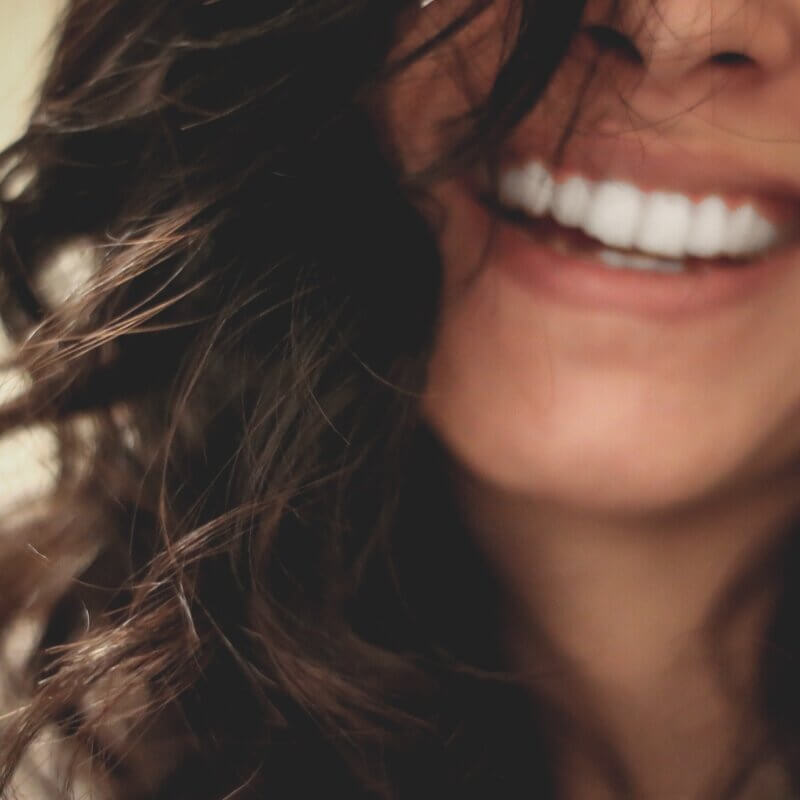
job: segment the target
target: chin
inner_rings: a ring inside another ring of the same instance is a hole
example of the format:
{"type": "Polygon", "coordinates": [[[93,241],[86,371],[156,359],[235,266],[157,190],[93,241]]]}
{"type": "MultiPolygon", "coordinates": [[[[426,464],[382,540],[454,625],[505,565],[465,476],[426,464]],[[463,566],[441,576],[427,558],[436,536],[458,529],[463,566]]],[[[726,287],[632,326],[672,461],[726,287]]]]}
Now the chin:
{"type": "Polygon", "coordinates": [[[662,514],[719,502],[754,491],[781,476],[800,451],[800,346],[789,345],[800,283],[781,286],[782,291],[752,300],[758,307],[732,305],[695,319],[652,317],[628,310],[588,309],[527,291],[489,259],[488,266],[462,290],[445,296],[422,412],[457,464],[485,487],[583,513],[609,516],[662,514]]]}
{"type": "Polygon", "coordinates": [[[430,394],[424,407],[425,417],[452,458],[455,469],[467,476],[469,483],[489,492],[516,497],[545,507],[566,509],[571,513],[606,517],[659,516],[697,508],[757,482],[755,447],[745,439],[743,428],[730,432],[711,423],[676,426],[654,416],[633,417],[620,412],[623,404],[610,408],[564,409],[564,415],[552,415],[544,420],[530,418],[521,407],[482,407],[479,411],[474,404],[442,403],[443,395],[430,394]]]}

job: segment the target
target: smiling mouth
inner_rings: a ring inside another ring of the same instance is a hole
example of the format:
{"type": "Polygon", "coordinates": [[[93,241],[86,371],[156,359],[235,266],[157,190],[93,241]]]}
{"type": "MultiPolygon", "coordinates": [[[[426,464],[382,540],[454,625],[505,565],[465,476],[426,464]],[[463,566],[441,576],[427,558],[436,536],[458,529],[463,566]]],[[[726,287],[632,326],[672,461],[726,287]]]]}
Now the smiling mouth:
{"type": "Polygon", "coordinates": [[[565,254],[591,259],[608,267],[670,273],[683,273],[715,266],[734,266],[753,263],[780,246],[798,241],[796,219],[779,222],[770,218],[752,201],[733,203],[718,194],[695,198],[673,191],[644,191],[633,184],[619,180],[591,180],[575,174],[559,181],[539,160],[502,171],[497,195],[483,199],[496,215],[531,234],[539,243],[565,254]]]}
{"type": "Polygon", "coordinates": [[[668,274],[695,273],[714,268],[734,269],[753,265],[774,251],[777,244],[762,253],[735,258],[727,256],[704,258],[685,255],[680,258],[669,258],[655,255],[633,248],[620,248],[606,245],[575,227],[570,228],[562,225],[549,216],[534,218],[520,211],[502,206],[493,197],[482,196],[482,203],[495,217],[523,232],[539,245],[548,248],[561,255],[575,257],[601,264],[609,268],[668,274]]]}

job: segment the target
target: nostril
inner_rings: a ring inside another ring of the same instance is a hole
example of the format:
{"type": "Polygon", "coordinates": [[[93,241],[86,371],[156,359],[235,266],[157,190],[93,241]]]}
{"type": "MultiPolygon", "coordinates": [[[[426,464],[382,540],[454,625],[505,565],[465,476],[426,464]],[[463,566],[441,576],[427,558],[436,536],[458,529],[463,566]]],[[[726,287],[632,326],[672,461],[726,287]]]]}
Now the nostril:
{"type": "Polygon", "coordinates": [[[612,52],[629,62],[639,65],[644,65],[644,58],[632,39],[611,27],[597,24],[585,27],[583,31],[591,40],[599,50],[606,52],[612,52]]]}
{"type": "Polygon", "coordinates": [[[756,63],[753,58],[744,53],[733,51],[722,51],[712,55],[709,60],[713,64],[728,67],[737,67],[750,66],[756,63]]]}

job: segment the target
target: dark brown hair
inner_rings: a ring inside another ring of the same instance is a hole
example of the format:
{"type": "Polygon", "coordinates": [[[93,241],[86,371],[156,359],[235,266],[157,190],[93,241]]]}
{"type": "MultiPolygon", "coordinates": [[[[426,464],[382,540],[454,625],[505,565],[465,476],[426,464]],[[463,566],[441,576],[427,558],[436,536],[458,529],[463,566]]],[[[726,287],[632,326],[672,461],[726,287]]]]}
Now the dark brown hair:
{"type": "MultiPolygon", "coordinates": [[[[44,793],[59,797],[76,779],[102,783],[113,797],[316,797],[320,791],[377,797],[509,794],[523,765],[531,783],[547,794],[546,754],[538,771],[513,751],[536,740],[536,725],[512,685],[489,677],[495,668],[490,578],[464,538],[449,499],[442,454],[415,411],[436,315],[439,267],[434,238],[411,203],[412,185],[391,167],[363,110],[365,95],[450,35],[488,3],[478,2],[403,63],[386,64],[398,15],[422,13],[399,0],[224,0],[72,0],[59,26],[55,56],[27,133],[4,153],[1,245],[3,318],[19,345],[14,363],[31,377],[30,389],[0,411],[2,431],[45,422],[58,434],[57,485],[41,504],[7,517],[0,547],[0,623],[7,628],[22,614],[45,620],[18,687],[27,703],[5,718],[2,784],[8,791],[24,752],[49,732],[63,741],[44,793]],[[95,257],[90,275],[68,295],[54,299],[45,278],[62,248],[88,242],[95,257]]],[[[568,42],[582,4],[532,4],[517,47],[485,108],[476,110],[437,170],[466,163],[534,102],[568,42]]]]}
{"type": "MultiPolygon", "coordinates": [[[[412,202],[431,176],[456,170],[492,148],[535,102],[562,56],[580,17],[582,2],[525,2],[516,42],[490,96],[455,128],[451,149],[423,176],[401,176],[383,151],[363,107],[370,92],[456,31],[491,0],[478,0],[436,37],[398,63],[386,63],[398,17],[421,12],[404,0],[72,0],[59,26],[57,51],[26,134],[3,154],[1,251],[3,319],[19,345],[14,364],[30,375],[30,389],[0,410],[1,431],[44,422],[58,435],[57,482],[48,497],[6,518],[0,545],[0,624],[8,631],[21,616],[44,621],[17,688],[26,703],[5,717],[1,784],[8,792],[23,756],[38,741],[52,742],[45,796],[68,795],[70,781],[100,783],[111,796],[204,800],[238,797],[472,797],[555,796],[545,729],[553,713],[506,678],[497,644],[494,578],[466,538],[450,497],[445,456],[416,413],[437,312],[439,267],[434,237],[412,202]],[[66,296],[54,297],[45,282],[58,252],[87,241],[95,257],[91,273],[66,296]]],[[[775,725],[787,743],[793,728],[775,725]]],[[[785,705],[774,718],[794,718],[785,705]]]]}

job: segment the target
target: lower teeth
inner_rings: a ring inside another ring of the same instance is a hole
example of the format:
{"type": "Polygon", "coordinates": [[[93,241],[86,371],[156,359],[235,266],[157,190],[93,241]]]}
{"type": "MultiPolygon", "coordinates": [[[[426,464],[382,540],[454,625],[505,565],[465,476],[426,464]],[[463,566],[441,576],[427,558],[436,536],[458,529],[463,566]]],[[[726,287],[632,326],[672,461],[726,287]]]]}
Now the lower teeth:
{"type": "Polygon", "coordinates": [[[595,255],[606,264],[614,268],[628,268],[647,271],[654,271],[674,273],[686,271],[686,265],[680,261],[664,259],[640,254],[630,254],[611,249],[601,249],[595,255]]]}
{"type": "Polygon", "coordinates": [[[580,253],[599,260],[610,267],[618,269],[625,268],[643,271],[654,271],[666,273],[674,273],[685,272],[689,269],[686,263],[672,259],[665,259],[641,253],[625,252],[611,248],[581,248],[577,250],[574,244],[562,235],[557,234],[549,238],[549,245],[562,254],[573,255],[580,253]]]}

